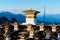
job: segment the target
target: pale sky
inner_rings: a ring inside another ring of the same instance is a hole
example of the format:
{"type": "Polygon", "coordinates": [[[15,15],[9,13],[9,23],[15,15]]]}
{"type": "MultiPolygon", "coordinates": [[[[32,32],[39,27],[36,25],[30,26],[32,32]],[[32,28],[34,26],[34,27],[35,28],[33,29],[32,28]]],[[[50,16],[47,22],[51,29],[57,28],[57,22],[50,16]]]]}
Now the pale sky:
{"type": "Polygon", "coordinates": [[[23,12],[22,11],[27,9],[27,10],[32,8],[32,9],[40,11],[42,15],[44,12],[44,6],[47,8],[45,9],[47,14],[51,14],[54,13],[52,14],[60,13],[60,0],[0,0],[0,11],[4,10],[4,11],[8,10],[9,11],[13,11],[19,13],[23,12]]]}

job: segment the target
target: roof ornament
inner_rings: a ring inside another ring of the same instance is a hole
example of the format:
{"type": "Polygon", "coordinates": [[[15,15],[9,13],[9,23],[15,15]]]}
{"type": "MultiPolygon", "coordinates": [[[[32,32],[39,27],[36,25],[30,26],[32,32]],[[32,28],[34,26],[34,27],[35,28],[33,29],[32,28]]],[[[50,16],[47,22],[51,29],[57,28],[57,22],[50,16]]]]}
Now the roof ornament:
{"type": "Polygon", "coordinates": [[[32,8],[31,9],[32,11],[32,8]]]}

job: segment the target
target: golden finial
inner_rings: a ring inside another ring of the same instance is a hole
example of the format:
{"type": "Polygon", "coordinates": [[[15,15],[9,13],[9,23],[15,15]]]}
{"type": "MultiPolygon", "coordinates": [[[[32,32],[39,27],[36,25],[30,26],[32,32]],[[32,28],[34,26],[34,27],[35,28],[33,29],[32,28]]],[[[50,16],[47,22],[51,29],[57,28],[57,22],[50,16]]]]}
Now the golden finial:
{"type": "Polygon", "coordinates": [[[31,9],[32,11],[32,8],[31,9]]]}

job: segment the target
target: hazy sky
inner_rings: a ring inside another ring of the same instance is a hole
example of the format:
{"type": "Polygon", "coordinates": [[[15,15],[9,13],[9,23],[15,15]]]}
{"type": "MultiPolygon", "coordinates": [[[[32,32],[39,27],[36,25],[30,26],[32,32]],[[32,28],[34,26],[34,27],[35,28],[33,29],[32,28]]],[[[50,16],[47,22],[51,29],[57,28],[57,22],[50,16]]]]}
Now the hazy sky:
{"type": "Polygon", "coordinates": [[[0,0],[0,10],[8,10],[13,11],[22,12],[24,10],[29,9],[33,8],[31,9],[37,10],[41,12],[42,15],[44,11],[44,5],[46,7],[45,11],[46,9],[46,13],[50,14],[55,13],[53,14],[58,13],[60,13],[60,0],[0,0]]]}

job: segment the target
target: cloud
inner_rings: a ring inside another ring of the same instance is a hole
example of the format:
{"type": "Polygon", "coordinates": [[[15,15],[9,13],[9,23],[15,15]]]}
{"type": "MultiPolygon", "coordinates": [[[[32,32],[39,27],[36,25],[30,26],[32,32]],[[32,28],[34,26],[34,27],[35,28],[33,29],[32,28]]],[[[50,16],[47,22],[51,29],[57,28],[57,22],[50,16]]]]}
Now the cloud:
{"type": "Polygon", "coordinates": [[[0,9],[0,12],[7,11],[11,12],[15,14],[23,13],[23,9],[15,8],[17,9],[8,8],[10,9],[0,9]]]}

